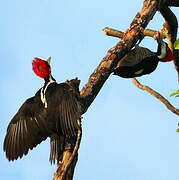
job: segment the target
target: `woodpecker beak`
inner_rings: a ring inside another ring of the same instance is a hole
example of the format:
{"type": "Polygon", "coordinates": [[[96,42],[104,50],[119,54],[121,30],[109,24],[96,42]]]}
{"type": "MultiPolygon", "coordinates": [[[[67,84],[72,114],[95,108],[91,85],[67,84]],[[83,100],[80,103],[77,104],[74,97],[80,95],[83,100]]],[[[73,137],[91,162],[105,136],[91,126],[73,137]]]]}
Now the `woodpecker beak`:
{"type": "Polygon", "coordinates": [[[45,61],[47,61],[50,66],[51,58],[51,57],[50,57],[45,61]]]}

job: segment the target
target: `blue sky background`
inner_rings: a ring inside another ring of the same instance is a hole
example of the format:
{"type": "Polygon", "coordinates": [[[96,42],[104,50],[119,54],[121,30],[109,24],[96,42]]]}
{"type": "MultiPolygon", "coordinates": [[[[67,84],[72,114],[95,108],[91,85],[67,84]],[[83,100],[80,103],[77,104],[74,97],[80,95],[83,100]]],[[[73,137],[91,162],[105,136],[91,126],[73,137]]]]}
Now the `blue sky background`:
{"type": "MultiPolygon", "coordinates": [[[[143,0],[139,0],[134,2],[129,0],[123,1],[111,0],[110,2],[106,0],[101,1],[89,0],[91,1],[78,0],[74,1],[68,0],[28,0],[24,1],[20,0],[7,0],[1,1],[0,14],[1,18],[0,25],[0,40],[1,44],[0,53],[1,64],[0,79],[1,88],[0,89],[1,102],[0,115],[0,140],[1,144],[0,153],[0,179],[27,180],[51,180],[56,167],[48,162],[49,154],[49,140],[42,143],[36,148],[28,153],[28,156],[14,162],[8,162],[2,150],[2,146],[8,123],[24,101],[29,97],[33,96],[38,89],[43,85],[43,80],[35,76],[31,69],[31,62],[34,57],[47,58],[52,56],[52,67],[53,75],[59,83],[60,82],[76,77],[81,78],[81,88],[87,82],[88,78],[100,61],[106,54],[107,50],[112,47],[118,42],[118,38],[107,37],[102,33],[102,29],[107,26],[124,31],[129,25],[134,16],[141,8],[143,0]]],[[[179,180],[179,134],[175,132],[178,121],[178,117],[169,111],[158,101],[148,94],[136,88],[129,79],[124,79],[111,75],[101,90],[99,94],[87,112],[83,117],[83,137],[79,153],[79,158],[75,173],[75,180],[159,180],[179,180]]],[[[143,83],[149,85],[169,99],[175,106],[179,107],[179,98],[170,98],[169,94],[178,89],[177,77],[172,63],[161,63],[153,74],[138,78],[143,83]]],[[[159,29],[164,22],[158,12],[148,27],[149,28],[159,29]]],[[[141,44],[155,51],[157,43],[148,37],[141,44]]],[[[173,8],[176,13],[179,19],[179,9],[173,8]]]]}

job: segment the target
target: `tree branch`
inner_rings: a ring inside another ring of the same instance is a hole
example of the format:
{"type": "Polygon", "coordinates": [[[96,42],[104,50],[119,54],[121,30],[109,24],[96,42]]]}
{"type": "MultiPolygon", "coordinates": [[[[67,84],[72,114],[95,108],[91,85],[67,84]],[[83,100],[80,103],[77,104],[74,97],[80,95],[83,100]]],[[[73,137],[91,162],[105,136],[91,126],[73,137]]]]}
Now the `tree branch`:
{"type": "MultiPolygon", "coordinates": [[[[148,29],[144,30],[143,33],[144,36],[149,36],[154,38],[155,39],[157,38],[158,34],[160,34],[160,38],[167,38],[168,40],[168,44],[171,50],[175,51],[174,52],[175,59],[173,61],[176,69],[179,75],[179,51],[177,50],[173,50],[173,45],[176,40],[177,33],[178,27],[178,21],[175,15],[170,9],[170,8],[165,5],[161,9],[160,7],[160,11],[166,22],[164,23],[163,27],[160,31],[156,31],[148,29]]],[[[110,28],[107,27],[102,30],[104,31],[106,35],[115,37],[122,38],[124,34],[123,32],[110,28]]]]}
{"type": "Polygon", "coordinates": [[[168,0],[166,3],[167,6],[170,6],[179,7],[179,1],[177,0],[168,0]]]}
{"type": "Polygon", "coordinates": [[[175,108],[171,103],[170,105],[170,102],[160,94],[148,86],[142,85],[136,78],[132,78],[132,81],[139,89],[144,90],[151,94],[152,96],[156,97],[160,101],[172,112],[178,115],[179,115],[179,109],[175,108]]]}
{"type": "MultiPolygon", "coordinates": [[[[76,143],[74,147],[72,153],[71,150],[67,150],[63,152],[63,156],[62,161],[58,164],[56,172],[54,175],[54,176],[53,180],[72,180],[75,166],[76,164],[78,155],[77,155],[81,140],[82,135],[82,131],[80,130],[78,130],[77,138],[76,143]]],[[[78,122],[81,126],[81,121],[79,120],[78,121],[78,122]]]]}
{"type": "MultiPolygon", "coordinates": [[[[169,46],[173,51],[173,48],[174,50],[173,45],[176,40],[177,33],[178,27],[178,21],[175,15],[171,10],[170,8],[165,5],[163,7],[159,9],[159,10],[164,18],[166,22],[163,27],[164,31],[166,31],[167,36],[166,36],[169,42],[168,41],[169,46]]],[[[174,53],[175,59],[173,60],[175,67],[175,68],[177,72],[179,77],[179,57],[178,53],[175,53],[178,51],[174,51],[174,53]]]]}
{"type": "Polygon", "coordinates": [[[96,69],[89,78],[88,82],[87,83],[82,89],[80,93],[83,99],[84,108],[83,113],[85,113],[86,112],[88,108],[94,100],[97,95],[105,82],[106,81],[113,70],[113,69],[117,64],[120,59],[137,43],[137,41],[141,39],[142,37],[141,35],[143,30],[147,25],[154,15],[158,9],[158,2],[155,0],[145,0],[143,4],[143,6],[140,12],[136,15],[129,28],[125,33],[120,42],[115,46],[109,50],[107,54],[102,60],[96,69]]]}
{"type": "MultiPolygon", "coordinates": [[[[145,29],[143,32],[144,37],[145,36],[148,36],[154,38],[155,40],[158,35],[159,34],[160,34],[160,38],[166,38],[166,33],[159,31],[157,31],[149,29],[145,29]]],[[[106,27],[106,28],[103,29],[103,30],[106,35],[115,37],[122,38],[124,34],[122,31],[118,31],[118,30],[106,27]]]]}
{"type": "MultiPolygon", "coordinates": [[[[113,71],[114,67],[115,67],[122,57],[124,57],[129,50],[137,43],[137,41],[143,39],[142,34],[145,28],[149,22],[151,20],[158,9],[159,8],[158,0],[144,0],[143,6],[140,12],[138,12],[131,24],[129,28],[125,32],[120,42],[115,45],[114,47],[109,50],[107,54],[102,60],[98,66],[95,70],[91,75],[87,83],[82,89],[80,92],[82,106],[83,104],[82,114],[85,113],[98,94],[105,82],[113,71]]],[[[74,150],[73,149],[74,154],[69,154],[69,151],[65,151],[63,154],[63,161],[62,159],[63,164],[59,164],[57,171],[59,171],[59,172],[69,165],[69,167],[66,175],[61,176],[62,178],[60,179],[60,176],[54,180],[72,180],[74,170],[77,160],[77,153],[79,146],[74,150]],[[71,165],[68,160],[72,158],[73,158],[71,165]]],[[[159,2],[163,2],[166,0],[160,0],[159,2]]]]}
{"type": "MultiPolygon", "coordinates": [[[[162,7],[161,14],[168,20],[163,26],[163,28],[159,31],[149,30],[145,30],[143,31],[143,35],[148,36],[155,38],[159,33],[161,38],[167,37],[171,43],[169,44],[171,49],[173,49],[173,43],[174,43],[176,39],[177,29],[177,20],[173,17],[173,13],[171,13],[171,10],[167,7],[163,8],[162,7]],[[168,22],[170,23],[167,23],[168,22]]],[[[167,100],[161,95],[157,92],[155,91],[151,88],[147,86],[143,86],[136,78],[133,78],[132,80],[135,85],[139,88],[148,92],[152,95],[159,99],[161,102],[165,104],[168,109],[178,115],[179,115],[179,110],[174,107],[170,104],[168,100],[167,100]]],[[[108,28],[104,28],[103,30],[107,35],[116,37],[121,38],[123,37],[124,33],[120,31],[114,29],[108,28]]],[[[179,55],[178,51],[176,50],[177,55],[179,55]]]]}
{"type": "Polygon", "coordinates": [[[158,10],[160,11],[160,12],[164,18],[166,22],[164,25],[164,28],[166,28],[168,37],[169,37],[168,39],[170,40],[173,45],[176,40],[177,33],[178,27],[178,21],[175,15],[171,10],[170,8],[165,5],[166,6],[164,6],[158,10]]]}

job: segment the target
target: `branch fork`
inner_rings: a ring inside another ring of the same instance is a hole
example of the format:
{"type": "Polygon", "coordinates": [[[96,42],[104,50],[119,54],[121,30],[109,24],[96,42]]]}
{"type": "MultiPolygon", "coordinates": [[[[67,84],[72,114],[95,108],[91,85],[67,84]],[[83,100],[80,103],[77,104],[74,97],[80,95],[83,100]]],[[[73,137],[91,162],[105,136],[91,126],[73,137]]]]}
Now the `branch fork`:
{"type": "MultiPolygon", "coordinates": [[[[125,56],[127,53],[137,42],[142,40],[143,36],[149,36],[154,38],[158,38],[159,34],[160,33],[160,38],[168,38],[173,44],[173,41],[176,37],[177,28],[178,28],[177,20],[175,16],[172,11],[167,6],[175,6],[179,7],[179,0],[159,0],[161,1],[153,0],[144,0],[143,6],[140,12],[136,14],[136,15],[129,28],[124,33],[110,28],[106,28],[103,30],[107,35],[122,38],[115,46],[108,51],[106,56],[102,59],[98,66],[91,75],[87,83],[80,92],[81,97],[83,106],[82,112],[85,113],[98,94],[104,84],[121,58],[125,56]],[[163,26],[162,30],[159,32],[153,30],[145,29],[147,25],[153,17],[158,10],[159,10],[170,28],[163,26]],[[168,34],[170,34],[170,39],[168,35],[168,34]]],[[[77,160],[77,154],[80,143],[81,138],[81,134],[79,134],[77,142],[72,153],[66,150],[63,154],[63,158],[62,162],[58,166],[56,174],[55,172],[54,180],[73,180],[73,174],[74,170],[77,160]]],[[[145,90],[157,98],[166,105],[166,107],[179,116],[179,110],[171,105],[164,97],[155,91],[150,88],[151,87],[141,85],[137,79],[132,79],[136,86],[141,89],[145,90]]],[[[175,67],[179,73],[179,60],[175,61],[175,67]]]]}

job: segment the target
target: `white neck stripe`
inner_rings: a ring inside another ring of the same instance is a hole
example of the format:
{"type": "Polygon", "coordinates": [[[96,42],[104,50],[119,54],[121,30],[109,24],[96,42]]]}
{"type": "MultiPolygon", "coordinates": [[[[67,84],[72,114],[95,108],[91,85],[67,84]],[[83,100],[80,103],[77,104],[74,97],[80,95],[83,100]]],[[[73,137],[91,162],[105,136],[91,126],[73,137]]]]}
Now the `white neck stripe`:
{"type": "Polygon", "coordinates": [[[156,56],[160,59],[164,59],[166,57],[167,51],[167,47],[166,43],[163,42],[161,46],[161,54],[158,56],[156,56]]]}
{"type": "Polygon", "coordinates": [[[47,108],[47,101],[45,95],[45,93],[47,89],[50,84],[56,82],[53,80],[52,79],[50,75],[50,79],[48,80],[50,80],[45,87],[46,88],[41,88],[41,93],[40,91],[41,99],[42,103],[46,106],[44,107],[47,108]]]}

